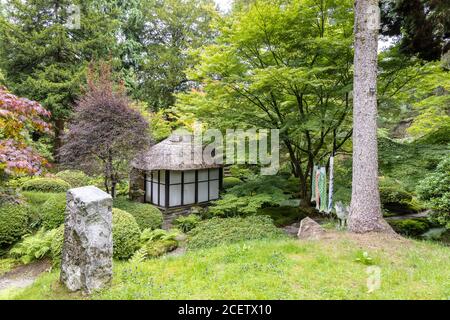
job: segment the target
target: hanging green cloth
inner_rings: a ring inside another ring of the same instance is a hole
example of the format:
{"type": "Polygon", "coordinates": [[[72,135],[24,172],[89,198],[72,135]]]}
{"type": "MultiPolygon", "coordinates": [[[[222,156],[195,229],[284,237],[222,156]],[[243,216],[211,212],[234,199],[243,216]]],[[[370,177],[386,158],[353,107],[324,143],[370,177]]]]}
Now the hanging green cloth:
{"type": "Polygon", "coordinates": [[[315,178],[315,197],[316,209],[319,210],[320,210],[320,200],[321,202],[320,195],[319,183],[320,179],[320,167],[318,167],[316,171],[315,178]]]}
{"type": "Polygon", "coordinates": [[[320,199],[320,203],[319,210],[322,212],[326,212],[328,208],[327,203],[327,189],[326,172],[326,168],[321,166],[320,171],[318,186],[320,199]]]}
{"type": "Polygon", "coordinates": [[[311,179],[311,202],[317,201],[316,200],[316,192],[315,194],[316,188],[316,176],[317,168],[318,168],[315,164],[313,167],[311,179]]]}

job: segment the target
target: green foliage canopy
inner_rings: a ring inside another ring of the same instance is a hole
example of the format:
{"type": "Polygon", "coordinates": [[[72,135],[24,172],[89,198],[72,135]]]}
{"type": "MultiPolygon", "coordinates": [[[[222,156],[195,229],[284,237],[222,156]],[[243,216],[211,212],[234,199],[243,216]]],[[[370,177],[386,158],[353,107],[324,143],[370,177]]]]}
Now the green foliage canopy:
{"type": "Polygon", "coordinates": [[[188,75],[201,84],[201,89],[178,95],[179,101],[176,108],[182,120],[188,120],[191,116],[218,128],[228,128],[239,127],[244,129],[252,127],[280,129],[280,137],[292,166],[292,173],[301,179],[302,198],[307,198],[308,180],[312,165],[329,155],[333,146],[333,137],[337,138],[335,147],[340,148],[351,135],[350,123],[351,105],[349,93],[351,89],[353,52],[351,47],[353,22],[351,1],[344,0],[323,2],[293,0],[289,1],[258,1],[233,12],[232,16],[217,22],[219,35],[215,43],[194,52],[200,62],[189,71],[188,75]]]}

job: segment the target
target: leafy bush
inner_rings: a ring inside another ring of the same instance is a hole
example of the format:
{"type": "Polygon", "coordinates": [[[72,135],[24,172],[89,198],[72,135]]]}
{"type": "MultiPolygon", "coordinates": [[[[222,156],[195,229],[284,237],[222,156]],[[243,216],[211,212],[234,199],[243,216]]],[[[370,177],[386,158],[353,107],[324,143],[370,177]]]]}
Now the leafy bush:
{"type": "Polygon", "coordinates": [[[37,229],[41,225],[42,221],[42,206],[49,198],[53,197],[59,193],[40,192],[30,191],[23,191],[22,194],[28,204],[29,215],[30,219],[30,227],[33,229],[37,229]]]}
{"type": "Polygon", "coordinates": [[[33,191],[23,191],[22,194],[24,197],[27,203],[31,206],[39,206],[46,202],[48,199],[58,193],[41,192],[33,191]]]}
{"type": "Polygon", "coordinates": [[[65,181],[61,179],[57,178],[36,178],[25,182],[22,187],[22,191],[30,191],[51,192],[66,192],[71,186],[65,181]]]}
{"type": "Polygon", "coordinates": [[[64,239],[64,224],[63,224],[57,228],[55,234],[54,232],[53,238],[51,244],[51,255],[53,262],[54,265],[59,265],[61,261],[62,255],[62,250],[64,239]]]}
{"type": "Polygon", "coordinates": [[[154,229],[156,230],[145,229],[141,234],[140,239],[140,243],[144,244],[149,241],[164,240],[175,240],[175,239],[178,234],[179,233],[175,230],[168,231],[161,229],[154,229]]]}
{"type": "Polygon", "coordinates": [[[280,192],[272,194],[264,193],[246,196],[239,196],[232,194],[226,194],[223,198],[213,202],[208,212],[214,216],[225,217],[231,217],[241,215],[249,215],[256,214],[259,209],[266,207],[271,207],[279,205],[282,201],[286,200],[286,196],[280,192]]]}
{"type": "Polygon", "coordinates": [[[175,230],[167,231],[160,229],[153,230],[145,229],[141,234],[140,241],[142,245],[140,249],[136,251],[131,259],[131,263],[141,262],[149,258],[155,258],[175,249],[178,247],[178,242],[176,239],[178,232],[175,230]]]}
{"type": "Polygon", "coordinates": [[[430,228],[430,224],[425,220],[427,219],[407,219],[405,220],[393,220],[389,221],[389,223],[396,232],[405,235],[409,236],[416,237],[424,233],[430,228]]]}
{"type": "Polygon", "coordinates": [[[420,198],[425,201],[428,206],[432,208],[431,218],[441,224],[446,226],[446,228],[450,229],[450,158],[443,159],[437,167],[435,172],[430,174],[423,180],[419,184],[417,188],[417,192],[420,198]]]}
{"type": "Polygon", "coordinates": [[[6,247],[14,243],[18,240],[28,231],[28,227],[29,217],[27,207],[22,205],[12,204],[5,204],[0,207],[0,247],[6,247]]]}
{"type": "Polygon", "coordinates": [[[58,193],[60,194],[55,194],[48,198],[48,200],[40,207],[41,213],[42,226],[47,230],[50,230],[58,227],[64,222],[66,205],[66,193],[58,193]]]}
{"type": "Polygon", "coordinates": [[[381,175],[391,177],[402,182],[405,189],[409,192],[413,192],[420,181],[424,179],[426,175],[434,171],[437,163],[441,160],[443,156],[448,156],[448,149],[447,144],[449,141],[449,135],[444,135],[442,140],[430,141],[430,139],[418,139],[411,143],[402,143],[392,140],[383,138],[379,140],[379,163],[381,175]]]}
{"type": "Polygon", "coordinates": [[[160,256],[168,252],[172,251],[178,247],[178,243],[176,240],[172,239],[166,239],[164,240],[150,241],[145,244],[143,248],[145,248],[147,258],[155,258],[160,256]]]}
{"type": "Polygon", "coordinates": [[[213,205],[209,208],[209,212],[212,216],[229,217],[240,215],[247,215],[256,214],[260,208],[277,206],[291,197],[293,191],[291,187],[295,180],[280,176],[258,176],[252,178],[247,181],[228,189],[226,194],[220,199],[212,203],[213,205]]]}
{"type": "MultiPolygon", "coordinates": [[[[239,180],[244,180],[248,178],[256,176],[255,175],[255,174],[251,169],[236,165],[234,165],[230,167],[230,172],[233,178],[234,177],[241,179],[239,180]]],[[[225,182],[225,177],[224,179],[224,184],[225,182]]]]}
{"type": "Polygon", "coordinates": [[[228,189],[233,187],[242,183],[242,182],[239,178],[233,177],[224,177],[223,180],[223,187],[224,189],[228,189]]]}
{"type": "Polygon", "coordinates": [[[92,184],[91,179],[90,177],[86,175],[83,171],[79,170],[64,170],[57,173],[56,176],[57,177],[63,180],[69,184],[70,186],[74,188],[79,187],[90,185],[92,184]]]}
{"type": "Polygon", "coordinates": [[[130,258],[139,247],[140,235],[140,230],[138,225],[134,217],[129,213],[114,207],[113,212],[113,224],[112,228],[113,234],[113,257],[116,259],[126,259],[130,258]]]}
{"type": "Polygon", "coordinates": [[[116,196],[128,196],[129,192],[129,182],[127,181],[120,181],[116,186],[116,196]]]}
{"type": "Polygon", "coordinates": [[[282,237],[284,236],[283,232],[276,228],[270,218],[266,216],[252,216],[244,218],[239,217],[229,218],[214,218],[200,222],[196,227],[188,233],[188,248],[193,249],[217,246],[223,244],[247,240],[282,237]]]}
{"type": "Polygon", "coordinates": [[[40,229],[36,234],[24,237],[22,241],[16,244],[9,252],[10,256],[14,257],[16,259],[20,260],[23,264],[27,264],[36,260],[39,260],[45,257],[51,257],[51,245],[54,237],[57,232],[57,228],[46,232],[44,229],[40,229]]]}
{"type": "Polygon", "coordinates": [[[190,214],[192,215],[185,216],[181,216],[174,220],[174,224],[183,232],[186,233],[193,229],[201,220],[201,219],[198,215],[190,214]]]}
{"type": "Polygon", "coordinates": [[[28,175],[24,176],[12,177],[7,181],[6,185],[7,187],[15,189],[19,189],[22,188],[23,184],[28,181],[32,179],[33,179],[33,177],[28,175]]]}
{"type": "Polygon", "coordinates": [[[281,206],[279,207],[269,207],[258,210],[258,215],[265,215],[271,217],[275,225],[279,227],[289,225],[299,221],[307,216],[312,214],[314,210],[313,208],[309,209],[310,208],[294,207],[281,206]]]}
{"type": "Polygon", "coordinates": [[[118,208],[132,214],[139,226],[141,230],[147,229],[148,228],[153,230],[161,227],[163,222],[163,217],[161,211],[156,207],[150,204],[141,203],[133,201],[128,200],[124,197],[117,197],[114,201],[114,207],[118,208]]]}
{"type": "Polygon", "coordinates": [[[412,193],[408,192],[404,187],[403,184],[396,180],[385,177],[381,177],[380,180],[380,185],[379,189],[380,193],[380,199],[382,204],[384,208],[390,211],[398,213],[409,213],[416,212],[421,209],[421,205],[414,199],[412,193]]]}

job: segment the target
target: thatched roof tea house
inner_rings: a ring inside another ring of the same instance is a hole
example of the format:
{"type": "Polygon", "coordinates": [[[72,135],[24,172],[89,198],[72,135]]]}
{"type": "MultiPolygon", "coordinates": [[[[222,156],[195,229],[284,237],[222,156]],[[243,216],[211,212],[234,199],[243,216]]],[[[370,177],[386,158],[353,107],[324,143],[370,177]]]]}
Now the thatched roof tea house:
{"type": "Polygon", "coordinates": [[[136,157],[132,163],[132,168],[130,180],[130,196],[138,201],[151,203],[161,208],[170,208],[205,203],[219,198],[219,191],[222,187],[223,169],[221,165],[215,164],[207,164],[202,157],[202,148],[194,148],[193,139],[190,135],[181,136],[173,135],[152,147],[136,157]],[[200,159],[200,161],[193,161],[193,159],[200,159]]]}

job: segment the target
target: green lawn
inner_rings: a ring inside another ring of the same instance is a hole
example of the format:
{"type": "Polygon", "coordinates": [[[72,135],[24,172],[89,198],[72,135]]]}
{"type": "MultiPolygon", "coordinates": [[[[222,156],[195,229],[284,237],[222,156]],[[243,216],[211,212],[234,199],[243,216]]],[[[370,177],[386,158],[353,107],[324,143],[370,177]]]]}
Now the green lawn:
{"type": "MultiPolygon", "coordinates": [[[[114,279],[111,288],[96,293],[90,298],[99,299],[446,299],[450,298],[450,248],[438,244],[393,238],[376,235],[351,235],[340,233],[330,233],[327,239],[316,242],[302,242],[293,239],[265,240],[254,241],[189,252],[185,256],[162,258],[133,265],[125,262],[116,262],[114,266],[114,279]],[[368,259],[363,263],[360,258],[365,250],[373,264],[381,267],[381,288],[369,294],[366,286],[368,259]]],[[[87,299],[79,294],[68,293],[58,282],[59,273],[55,271],[43,275],[30,287],[18,291],[0,292],[0,298],[19,299],[87,299]]]]}

